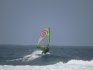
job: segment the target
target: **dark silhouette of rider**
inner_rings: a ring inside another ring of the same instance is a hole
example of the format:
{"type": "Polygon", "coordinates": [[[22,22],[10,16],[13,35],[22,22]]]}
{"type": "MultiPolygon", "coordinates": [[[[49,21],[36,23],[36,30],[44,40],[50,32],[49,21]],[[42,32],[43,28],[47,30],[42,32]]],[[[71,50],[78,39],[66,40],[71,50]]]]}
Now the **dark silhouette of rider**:
{"type": "Polygon", "coordinates": [[[45,48],[44,46],[44,49],[42,53],[43,55],[43,53],[46,54],[49,50],[49,46],[48,44],[45,48]]]}

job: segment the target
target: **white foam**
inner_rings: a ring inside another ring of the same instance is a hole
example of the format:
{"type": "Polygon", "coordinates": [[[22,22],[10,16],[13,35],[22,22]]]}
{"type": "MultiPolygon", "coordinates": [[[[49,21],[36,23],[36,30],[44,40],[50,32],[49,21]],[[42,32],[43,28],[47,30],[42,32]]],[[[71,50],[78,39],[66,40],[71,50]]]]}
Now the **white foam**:
{"type": "Polygon", "coordinates": [[[81,65],[79,64],[86,65],[93,65],[93,60],[89,61],[77,60],[71,60],[66,64],[77,64],[81,65]]]}
{"type": "Polygon", "coordinates": [[[55,64],[51,65],[41,66],[35,66],[37,65],[33,66],[27,65],[23,66],[25,65],[21,66],[22,65],[18,66],[6,65],[0,65],[0,70],[93,70],[93,60],[89,61],[77,60],[72,60],[66,63],[60,62],[59,62],[55,64]]]}
{"type": "MultiPolygon", "coordinates": [[[[41,51],[37,50],[31,53],[32,54],[27,55],[22,58],[22,61],[30,61],[43,56],[45,54],[40,54],[43,52],[41,51]]],[[[46,54],[51,54],[49,52],[46,54]]]]}
{"type": "MultiPolygon", "coordinates": [[[[43,56],[45,54],[41,54],[42,52],[43,51],[36,50],[34,51],[30,54],[25,56],[22,58],[21,58],[10,60],[7,61],[15,61],[19,60],[24,61],[30,61],[43,56]]],[[[51,54],[49,52],[46,54],[51,54]]]]}
{"type": "Polygon", "coordinates": [[[32,54],[27,55],[22,58],[23,61],[28,61],[33,60],[42,56],[42,53],[41,55],[42,51],[37,50],[31,53],[32,54]]]}

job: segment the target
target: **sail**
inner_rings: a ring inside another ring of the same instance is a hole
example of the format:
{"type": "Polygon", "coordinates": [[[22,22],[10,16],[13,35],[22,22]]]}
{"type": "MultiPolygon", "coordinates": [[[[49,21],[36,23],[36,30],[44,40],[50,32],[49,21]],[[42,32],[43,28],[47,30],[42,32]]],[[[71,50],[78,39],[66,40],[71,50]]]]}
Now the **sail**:
{"type": "Polygon", "coordinates": [[[43,51],[44,49],[44,47],[48,46],[49,48],[50,42],[50,28],[45,28],[41,31],[40,36],[37,44],[37,48],[43,51]]]}

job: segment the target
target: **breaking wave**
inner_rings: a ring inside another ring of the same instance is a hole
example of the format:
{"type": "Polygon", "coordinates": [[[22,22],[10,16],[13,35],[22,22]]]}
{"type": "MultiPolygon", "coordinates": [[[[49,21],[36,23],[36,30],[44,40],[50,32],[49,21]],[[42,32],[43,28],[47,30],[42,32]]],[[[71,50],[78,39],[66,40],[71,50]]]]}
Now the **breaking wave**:
{"type": "Polygon", "coordinates": [[[68,63],[59,62],[55,64],[51,65],[40,66],[36,65],[32,66],[28,65],[15,65],[17,66],[9,65],[0,65],[0,70],[39,70],[37,69],[42,70],[93,70],[93,60],[89,61],[77,60],[71,60],[67,62],[68,63]]]}

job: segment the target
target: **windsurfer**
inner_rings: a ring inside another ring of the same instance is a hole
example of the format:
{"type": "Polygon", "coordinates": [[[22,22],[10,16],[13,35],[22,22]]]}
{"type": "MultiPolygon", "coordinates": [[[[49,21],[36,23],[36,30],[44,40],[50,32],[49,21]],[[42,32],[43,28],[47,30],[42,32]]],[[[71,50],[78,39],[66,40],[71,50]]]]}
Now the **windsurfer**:
{"type": "Polygon", "coordinates": [[[42,54],[44,53],[45,55],[49,50],[49,46],[48,44],[45,48],[44,46],[44,51],[43,49],[42,54]]]}

